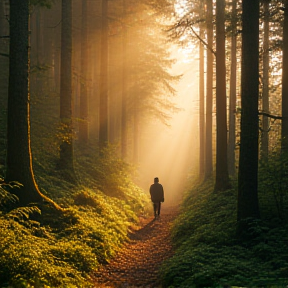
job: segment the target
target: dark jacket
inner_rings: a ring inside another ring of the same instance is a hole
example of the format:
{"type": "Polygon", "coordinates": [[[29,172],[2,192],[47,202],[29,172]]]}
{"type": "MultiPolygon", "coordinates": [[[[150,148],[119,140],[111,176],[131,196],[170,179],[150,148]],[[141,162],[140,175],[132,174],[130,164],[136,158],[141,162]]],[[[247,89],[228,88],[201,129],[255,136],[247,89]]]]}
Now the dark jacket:
{"type": "Polygon", "coordinates": [[[164,202],[164,193],[163,186],[159,183],[155,183],[150,186],[150,193],[152,202],[164,202]]]}

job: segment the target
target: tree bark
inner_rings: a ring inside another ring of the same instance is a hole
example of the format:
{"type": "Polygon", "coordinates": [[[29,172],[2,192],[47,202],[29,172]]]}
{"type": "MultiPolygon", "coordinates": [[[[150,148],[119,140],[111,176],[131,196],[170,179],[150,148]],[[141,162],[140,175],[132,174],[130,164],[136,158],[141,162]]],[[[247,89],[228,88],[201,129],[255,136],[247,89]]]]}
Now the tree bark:
{"type": "Polygon", "coordinates": [[[282,70],[282,123],[281,134],[282,132],[281,139],[281,148],[283,152],[287,152],[288,150],[288,96],[288,0],[285,0],[284,20],[283,29],[283,49],[282,70]]]}
{"type": "Polygon", "coordinates": [[[64,176],[67,177],[71,180],[74,178],[74,167],[73,160],[74,162],[73,141],[72,112],[72,0],[62,0],[62,16],[61,39],[61,49],[60,88],[60,116],[63,133],[60,148],[60,161],[59,165],[60,169],[64,170],[68,173],[64,176]]]}
{"type": "MultiPolygon", "coordinates": [[[[200,41],[199,44],[199,133],[200,139],[199,144],[200,148],[199,159],[199,176],[201,180],[204,177],[205,169],[205,132],[204,101],[204,49],[203,45],[200,41]]],[[[203,30],[201,26],[200,28],[200,32],[199,34],[202,39],[204,36],[203,30]]]]}
{"type": "Polygon", "coordinates": [[[79,140],[81,144],[87,144],[89,138],[88,115],[88,9],[87,4],[88,6],[88,0],[82,0],[82,31],[81,38],[82,36],[81,43],[81,75],[80,98],[80,111],[79,134],[79,140]]]}
{"type": "Polygon", "coordinates": [[[259,132],[258,125],[258,119],[259,69],[259,62],[258,58],[259,54],[259,0],[242,0],[242,51],[241,84],[241,123],[240,146],[238,181],[238,203],[237,207],[238,235],[240,235],[248,229],[247,225],[242,225],[240,221],[250,218],[260,218],[258,203],[258,136],[259,132]]]}
{"type": "MultiPolygon", "coordinates": [[[[122,157],[123,159],[127,158],[127,94],[128,90],[127,79],[127,52],[128,33],[126,24],[124,22],[123,26],[122,43],[122,53],[123,57],[122,64],[122,103],[121,124],[121,151],[122,157]]],[[[126,10],[126,0],[123,0],[123,15],[125,20],[126,10]]]]}
{"type": "Polygon", "coordinates": [[[237,5],[237,1],[233,0],[232,5],[232,29],[231,34],[232,32],[231,41],[231,61],[230,68],[231,66],[230,77],[230,87],[229,110],[229,129],[228,152],[228,165],[229,175],[234,176],[235,174],[235,135],[235,123],[236,101],[236,97],[237,65],[237,54],[236,56],[237,50],[237,13],[236,9],[237,5]]]}
{"type": "MultiPolygon", "coordinates": [[[[263,79],[262,100],[262,108],[263,112],[269,113],[269,1],[265,0],[263,4],[264,6],[264,25],[263,48],[263,79]]],[[[261,158],[267,159],[268,155],[269,141],[269,135],[268,131],[269,127],[269,117],[263,116],[262,130],[261,137],[261,158]]]]}
{"type": "Polygon", "coordinates": [[[228,171],[227,152],[227,123],[226,100],[226,84],[225,51],[225,0],[217,0],[216,3],[216,69],[216,137],[216,178],[214,190],[219,191],[228,189],[230,186],[228,171]]]}
{"type": "Polygon", "coordinates": [[[5,180],[8,182],[13,181],[17,181],[23,185],[20,189],[14,189],[13,192],[19,197],[20,205],[25,205],[34,202],[41,202],[45,199],[48,200],[48,198],[41,194],[35,180],[32,165],[32,155],[30,143],[30,98],[29,75],[30,67],[29,18],[29,1],[10,0],[10,47],[9,70],[8,105],[7,132],[7,163],[5,180]]]}
{"type": "Polygon", "coordinates": [[[102,0],[102,19],[101,24],[102,22],[101,33],[101,49],[100,72],[100,97],[99,126],[100,124],[99,131],[99,143],[100,149],[104,148],[107,144],[109,140],[108,137],[108,126],[109,128],[108,121],[108,0],[102,0]]]}
{"type": "MultiPolygon", "coordinates": [[[[212,120],[213,98],[213,54],[210,49],[206,49],[207,56],[207,60],[206,89],[206,130],[205,153],[205,179],[209,178],[212,174],[213,170],[212,151],[212,120]]],[[[209,47],[213,48],[213,0],[206,0],[207,10],[206,20],[207,26],[207,43],[209,47]]]]}

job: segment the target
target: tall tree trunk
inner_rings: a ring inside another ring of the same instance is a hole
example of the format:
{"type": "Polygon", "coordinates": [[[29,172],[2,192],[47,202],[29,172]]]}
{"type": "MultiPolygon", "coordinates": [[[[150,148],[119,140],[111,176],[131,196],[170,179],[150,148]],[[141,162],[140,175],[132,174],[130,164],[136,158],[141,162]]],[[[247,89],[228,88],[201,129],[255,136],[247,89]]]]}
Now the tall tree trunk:
{"type": "MultiPolygon", "coordinates": [[[[127,83],[127,50],[128,34],[127,27],[124,23],[123,27],[122,42],[122,53],[123,57],[122,70],[122,103],[121,124],[121,151],[122,157],[123,159],[127,158],[127,94],[128,90],[127,83]]],[[[123,0],[123,10],[124,18],[125,20],[126,12],[126,0],[123,0]]]]}
{"type": "MultiPolygon", "coordinates": [[[[9,1],[7,0],[5,1],[1,1],[0,4],[0,35],[3,36],[8,36],[9,34],[9,20],[8,22],[9,16],[9,9],[10,11],[9,5],[9,1]]],[[[7,48],[7,39],[1,39],[2,52],[7,52],[5,48],[5,50],[3,50],[4,47],[7,48]]]]}
{"type": "Polygon", "coordinates": [[[88,130],[88,12],[88,7],[87,9],[88,1],[86,0],[82,0],[82,31],[81,38],[82,36],[81,43],[81,69],[80,104],[80,111],[79,134],[79,140],[81,144],[87,144],[89,136],[88,135],[89,131],[88,130]]]}
{"type": "Polygon", "coordinates": [[[209,50],[213,48],[213,0],[206,0],[207,10],[206,20],[207,26],[207,44],[210,49],[206,49],[207,57],[206,91],[206,130],[205,153],[205,179],[209,178],[212,174],[213,170],[212,143],[213,142],[212,137],[212,119],[213,97],[213,54],[211,50],[209,50]]]}
{"type": "MultiPolygon", "coordinates": [[[[101,17],[95,17],[91,24],[91,34],[88,38],[92,38],[96,32],[97,37],[93,41],[93,45],[91,45],[91,54],[89,59],[91,59],[90,64],[92,64],[92,68],[91,77],[92,81],[91,86],[91,97],[89,98],[90,118],[91,125],[89,126],[94,128],[89,130],[89,137],[99,142],[99,133],[100,121],[99,117],[100,111],[100,79],[99,75],[100,75],[101,41],[101,21],[102,23],[101,17]]],[[[93,1],[93,4],[90,4],[90,13],[97,14],[101,11],[102,1],[93,1]]]]}
{"type": "Polygon", "coordinates": [[[108,0],[102,0],[102,16],[101,39],[101,49],[100,72],[100,104],[99,119],[100,123],[99,132],[99,143],[100,149],[104,148],[108,141],[108,126],[109,128],[108,121],[108,0]]]}
{"type": "MultiPolygon", "coordinates": [[[[203,45],[200,41],[199,44],[199,133],[200,139],[199,143],[200,147],[199,160],[199,176],[201,180],[204,176],[205,168],[204,163],[205,165],[205,133],[204,102],[204,49],[203,45]]],[[[204,33],[203,34],[203,30],[200,26],[200,31],[199,36],[200,34],[201,39],[203,39],[204,33]]]]}
{"type": "Polygon", "coordinates": [[[62,0],[62,16],[61,39],[61,63],[60,78],[61,76],[60,85],[60,116],[63,134],[64,133],[60,147],[60,158],[59,169],[66,170],[67,174],[65,176],[72,180],[74,176],[74,166],[73,162],[74,158],[73,153],[73,138],[72,115],[72,0],[62,0]]]}
{"type": "MultiPolygon", "coordinates": [[[[263,80],[262,101],[262,108],[263,112],[269,113],[269,1],[271,0],[265,0],[263,4],[264,4],[264,25],[263,48],[263,80]]],[[[269,138],[268,128],[269,130],[269,119],[267,116],[263,116],[262,131],[263,129],[261,136],[261,158],[267,158],[268,156],[269,138]]]]}
{"type": "Polygon", "coordinates": [[[284,20],[283,31],[283,50],[282,71],[282,127],[281,131],[282,135],[281,138],[282,144],[281,144],[283,153],[288,151],[288,0],[285,0],[284,20]]]}
{"type": "Polygon", "coordinates": [[[237,59],[236,55],[237,51],[237,13],[236,9],[237,5],[237,1],[233,0],[232,5],[232,21],[231,52],[231,56],[230,87],[229,111],[229,129],[228,152],[228,165],[229,175],[234,176],[235,174],[235,128],[236,130],[235,123],[236,101],[236,97],[237,65],[237,59]]]}
{"type": "Polygon", "coordinates": [[[216,136],[216,178],[214,190],[219,191],[228,189],[230,186],[228,171],[227,152],[227,123],[226,100],[226,84],[225,51],[225,0],[216,0],[216,68],[216,136]]]}
{"type": "Polygon", "coordinates": [[[43,64],[43,47],[44,49],[43,40],[44,42],[43,36],[44,38],[43,31],[43,15],[42,10],[40,7],[36,9],[35,13],[36,20],[35,18],[36,38],[36,50],[35,48],[36,55],[36,59],[37,65],[43,64]]]}
{"type": "Polygon", "coordinates": [[[7,132],[7,158],[6,181],[18,181],[24,186],[20,189],[15,189],[15,193],[19,198],[20,204],[25,205],[32,202],[39,202],[45,198],[40,192],[35,180],[32,167],[32,156],[30,142],[30,108],[29,73],[30,69],[29,36],[29,1],[10,0],[10,46],[9,69],[8,107],[7,132]]]}
{"type": "Polygon", "coordinates": [[[241,123],[240,146],[238,181],[238,203],[237,207],[238,235],[241,235],[249,227],[241,221],[248,218],[260,218],[258,203],[258,116],[259,72],[259,62],[258,58],[259,54],[259,0],[242,0],[242,56],[241,79],[241,123]]]}

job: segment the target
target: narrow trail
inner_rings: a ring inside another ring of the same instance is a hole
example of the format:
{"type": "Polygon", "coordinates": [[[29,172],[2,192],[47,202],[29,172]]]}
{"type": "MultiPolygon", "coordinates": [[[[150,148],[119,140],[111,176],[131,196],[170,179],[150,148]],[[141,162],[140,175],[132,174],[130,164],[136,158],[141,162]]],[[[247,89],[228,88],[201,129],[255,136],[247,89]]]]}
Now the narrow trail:
{"type": "Polygon", "coordinates": [[[172,245],[170,239],[170,225],[177,215],[177,207],[163,207],[160,218],[155,220],[154,217],[150,217],[141,221],[141,227],[133,232],[129,236],[129,240],[113,259],[107,265],[103,265],[99,270],[95,272],[95,288],[101,287],[112,288],[127,288],[137,287],[148,288],[161,287],[159,276],[158,277],[159,268],[162,262],[173,255],[172,245]]]}

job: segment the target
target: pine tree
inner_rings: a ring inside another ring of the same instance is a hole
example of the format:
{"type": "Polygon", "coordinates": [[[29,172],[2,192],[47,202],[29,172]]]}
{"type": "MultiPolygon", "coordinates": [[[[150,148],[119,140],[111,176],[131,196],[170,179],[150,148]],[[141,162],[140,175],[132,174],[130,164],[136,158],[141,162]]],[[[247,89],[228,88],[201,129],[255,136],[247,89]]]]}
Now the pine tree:
{"type": "Polygon", "coordinates": [[[227,123],[226,100],[226,75],[225,52],[225,0],[217,0],[216,3],[216,131],[216,178],[214,190],[217,191],[225,190],[230,188],[229,178],[228,174],[227,145],[227,123]]]}
{"type": "Polygon", "coordinates": [[[48,198],[41,193],[36,183],[32,166],[32,157],[30,137],[30,94],[29,77],[30,67],[29,34],[29,20],[30,16],[29,11],[29,1],[24,1],[10,0],[10,43],[8,99],[7,132],[7,163],[5,180],[8,182],[12,181],[16,181],[21,184],[20,189],[14,189],[13,192],[19,197],[20,205],[25,205],[34,202],[43,202],[43,200],[53,203],[55,207],[60,208],[48,198]]]}
{"type": "Polygon", "coordinates": [[[61,44],[61,51],[60,92],[60,115],[62,132],[63,132],[61,141],[60,150],[60,156],[59,167],[62,171],[65,178],[66,178],[70,181],[75,181],[74,164],[73,132],[72,121],[72,0],[62,0],[62,11],[61,44]]]}
{"type": "Polygon", "coordinates": [[[258,117],[259,71],[259,0],[242,0],[242,55],[241,78],[241,123],[240,146],[238,181],[238,203],[237,207],[238,235],[242,235],[248,227],[243,220],[250,218],[259,218],[258,193],[258,117]]]}

